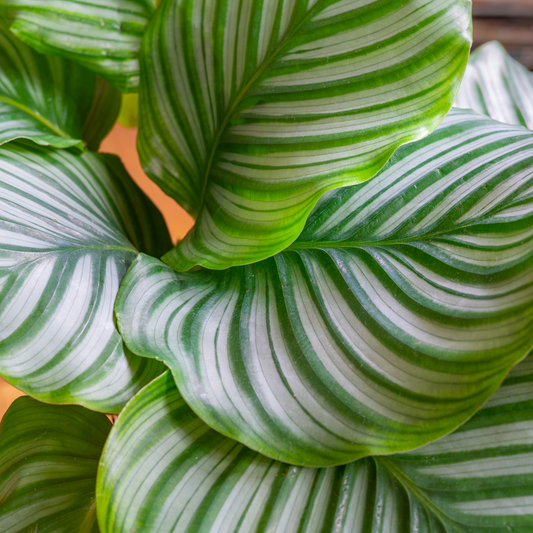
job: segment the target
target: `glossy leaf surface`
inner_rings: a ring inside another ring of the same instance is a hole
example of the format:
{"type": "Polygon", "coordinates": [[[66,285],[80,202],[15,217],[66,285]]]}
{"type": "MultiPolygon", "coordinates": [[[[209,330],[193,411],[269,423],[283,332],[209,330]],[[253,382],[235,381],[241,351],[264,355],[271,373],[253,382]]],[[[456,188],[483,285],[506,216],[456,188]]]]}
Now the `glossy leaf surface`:
{"type": "Polygon", "coordinates": [[[0,8],[12,18],[11,30],[20,38],[39,52],[70,59],[103,76],[122,92],[137,91],[139,83],[139,64],[138,55],[144,31],[155,10],[155,0],[0,0],[0,8]]]}
{"type": "Polygon", "coordinates": [[[125,342],[134,353],[160,359],[172,369],[178,388],[194,411],[211,427],[273,458],[308,466],[327,466],[349,462],[369,454],[386,454],[414,448],[448,433],[476,412],[496,389],[512,366],[532,349],[533,291],[533,134],[522,127],[504,125],[470,112],[454,111],[432,136],[399,149],[383,170],[368,183],[331,192],[310,217],[303,233],[289,249],[263,262],[219,272],[178,273],[153,258],[140,256],[126,277],[117,298],[116,317],[125,342]]]}
{"type": "Polygon", "coordinates": [[[521,125],[533,130],[533,73],[511,57],[500,43],[493,41],[481,46],[471,55],[466,72],[454,105],[461,108],[469,108],[505,123],[521,125]]]}
{"type": "Polygon", "coordinates": [[[293,466],[269,459],[214,431],[197,418],[178,393],[169,374],[161,376],[136,396],[121,414],[107,442],[98,475],[97,494],[99,524],[103,533],[130,533],[135,530],[145,533],[257,533],[261,532],[296,533],[324,532],[354,533],[529,533],[533,528],[533,362],[530,357],[517,368],[487,405],[458,431],[414,452],[383,458],[368,458],[343,466],[318,469],[293,466]]]}
{"type": "Polygon", "coordinates": [[[117,157],[87,153],[80,155],[28,145],[10,143],[9,150],[0,148],[0,374],[15,386],[39,399],[54,403],[79,403],[96,410],[115,413],[142,387],[162,371],[158,363],[137,357],[126,350],[113,322],[113,304],[122,278],[140,249],[157,257],[172,246],[162,216],[131,180],[117,157]]]}
{"type": "Polygon", "coordinates": [[[99,533],[96,517],[95,484],[99,458],[112,425],[106,416],[77,406],[51,406],[27,397],[16,399],[5,415],[0,426],[0,521],[2,533],[39,533],[99,533]]]}
{"type": "Polygon", "coordinates": [[[426,136],[441,122],[452,104],[467,61],[470,39],[470,2],[466,0],[416,0],[383,2],[379,0],[257,0],[245,1],[167,0],[159,7],[145,35],[141,52],[140,130],[138,148],[144,168],[157,184],[197,219],[195,227],[164,260],[177,270],[187,270],[198,264],[215,270],[258,261],[281,251],[296,239],[316,201],[329,189],[365,181],[376,173],[400,144],[426,136]]]}
{"type": "Polygon", "coordinates": [[[63,59],[47,57],[37,53],[11,34],[5,21],[0,18],[0,122],[3,126],[0,130],[0,144],[19,138],[29,139],[41,145],[49,145],[60,148],[75,146],[82,148],[85,142],[93,149],[97,148],[101,139],[108,133],[120,109],[120,93],[97,83],[97,78],[94,74],[79,66],[63,59]],[[95,123],[93,120],[95,112],[103,113],[111,121],[95,123]]]}

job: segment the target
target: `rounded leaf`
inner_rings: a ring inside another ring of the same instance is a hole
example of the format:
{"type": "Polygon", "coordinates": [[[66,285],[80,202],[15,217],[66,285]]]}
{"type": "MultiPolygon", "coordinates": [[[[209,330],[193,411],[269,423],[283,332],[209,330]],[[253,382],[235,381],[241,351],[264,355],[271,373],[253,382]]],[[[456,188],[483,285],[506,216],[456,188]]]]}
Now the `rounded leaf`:
{"type": "Polygon", "coordinates": [[[125,279],[116,302],[116,317],[125,342],[134,353],[161,360],[171,369],[181,394],[199,417],[218,431],[278,460],[309,466],[328,466],[352,461],[369,454],[386,454],[411,449],[447,434],[474,414],[500,384],[510,367],[526,355],[533,345],[533,199],[533,134],[524,128],[500,124],[472,112],[453,111],[433,135],[399,149],[379,175],[366,183],[329,193],[310,217],[302,234],[290,248],[263,262],[227,270],[178,273],[155,259],[140,255],[125,279]]]}
{"type": "Polygon", "coordinates": [[[98,474],[97,491],[98,517],[102,533],[180,533],[188,530],[197,533],[308,533],[320,531],[342,533],[468,533],[529,533],[533,528],[533,366],[530,358],[525,376],[522,370],[499,390],[488,405],[458,431],[434,443],[409,454],[363,459],[347,465],[320,469],[293,466],[269,459],[214,431],[196,417],[180,396],[169,374],[162,375],[137,395],[120,415],[107,441],[98,474]],[[517,390],[516,379],[523,387],[521,394],[517,390]]]}
{"type": "Polygon", "coordinates": [[[113,304],[122,278],[140,250],[159,256],[172,245],[161,215],[130,178],[117,157],[86,152],[81,155],[12,143],[9,150],[0,149],[0,374],[13,385],[39,399],[54,403],[79,403],[96,410],[116,413],[142,387],[162,371],[162,364],[133,356],[124,346],[113,320],[113,304]]]}
{"type": "Polygon", "coordinates": [[[416,0],[385,2],[378,0],[257,0],[245,1],[167,0],[159,7],[142,41],[138,150],[145,170],[165,192],[197,218],[195,227],[164,260],[176,270],[188,270],[196,265],[218,269],[255,262],[283,250],[297,238],[312,207],[328,189],[362,182],[375,175],[399,145],[425,136],[441,122],[452,104],[467,61],[471,38],[470,0],[416,0]]]}

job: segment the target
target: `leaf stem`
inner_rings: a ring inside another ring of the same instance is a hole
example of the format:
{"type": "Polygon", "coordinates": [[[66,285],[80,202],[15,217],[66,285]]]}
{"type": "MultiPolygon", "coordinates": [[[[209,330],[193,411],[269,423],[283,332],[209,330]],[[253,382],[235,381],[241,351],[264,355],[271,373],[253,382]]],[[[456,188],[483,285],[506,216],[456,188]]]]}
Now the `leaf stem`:
{"type": "Polygon", "coordinates": [[[475,224],[471,223],[467,223],[461,225],[455,226],[446,230],[432,232],[402,239],[390,240],[360,241],[346,242],[345,240],[323,241],[319,240],[315,241],[300,242],[296,241],[283,251],[290,251],[310,249],[337,248],[360,248],[365,247],[388,246],[407,244],[414,242],[418,242],[422,240],[427,241],[431,239],[446,235],[453,232],[470,227],[475,224]]]}

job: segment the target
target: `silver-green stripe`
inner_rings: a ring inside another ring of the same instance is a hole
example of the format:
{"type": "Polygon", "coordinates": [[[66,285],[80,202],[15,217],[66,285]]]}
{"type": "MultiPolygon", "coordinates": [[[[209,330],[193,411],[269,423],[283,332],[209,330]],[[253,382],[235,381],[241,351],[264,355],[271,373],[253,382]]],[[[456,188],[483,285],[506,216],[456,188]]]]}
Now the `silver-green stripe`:
{"type": "Polygon", "coordinates": [[[181,393],[198,416],[215,429],[273,458],[308,466],[331,466],[369,455],[406,451],[442,436],[469,418],[494,392],[510,368],[530,351],[533,343],[533,226],[531,192],[533,185],[533,134],[522,127],[504,125],[470,112],[453,111],[433,135],[399,149],[383,170],[369,182],[330,193],[310,217],[302,235],[285,251],[265,261],[220,272],[178,273],[154,259],[141,255],[127,275],[117,299],[116,315],[123,338],[133,352],[164,361],[172,370],[181,393]]]}
{"type": "Polygon", "coordinates": [[[158,10],[145,35],[141,55],[140,133],[138,146],[141,160],[148,174],[197,219],[195,227],[165,260],[178,270],[188,270],[197,264],[216,269],[258,261],[284,249],[298,236],[311,209],[323,193],[332,188],[362,182],[374,175],[401,144],[426,136],[441,122],[451,105],[466,63],[470,37],[470,2],[462,0],[354,1],[328,0],[166,0],[158,10]]]}
{"type": "Polygon", "coordinates": [[[0,124],[0,145],[15,139],[29,139],[41,145],[49,145],[59,148],[77,147],[82,149],[86,145],[91,149],[98,149],[100,142],[111,128],[120,108],[120,93],[101,80],[97,80],[97,76],[76,64],[63,59],[44,56],[36,52],[17,38],[9,31],[7,22],[0,16],[0,124]],[[100,114],[105,115],[106,119],[95,122],[95,115],[100,114]]]}
{"type": "Polygon", "coordinates": [[[0,0],[0,9],[7,13],[12,20],[11,30],[20,38],[39,52],[72,60],[103,76],[123,92],[137,91],[139,84],[139,65],[138,54],[145,29],[152,16],[156,6],[156,0],[0,0]]]}
{"type": "Polygon", "coordinates": [[[0,374],[14,385],[40,399],[54,403],[79,403],[103,412],[118,412],[128,399],[162,370],[158,363],[136,357],[127,350],[113,324],[113,304],[121,281],[140,248],[159,256],[171,243],[161,215],[128,176],[118,158],[88,153],[78,156],[65,152],[12,144],[9,150],[0,149],[0,374]]]}
{"type": "Polygon", "coordinates": [[[493,41],[481,46],[471,55],[464,78],[457,96],[454,106],[461,108],[469,108],[505,123],[521,125],[533,130],[533,74],[509,55],[500,43],[493,41]]]}
{"type": "MultiPolygon", "coordinates": [[[[486,533],[529,532],[533,527],[533,401],[520,399],[504,407],[485,407],[459,430],[434,443],[410,453],[364,459],[342,466],[318,469],[292,466],[268,459],[217,433],[199,420],[181,398],[169,373],[165,374],[139,393],[121,414],[106,444],[98,475],[97,491],[98,517],[102,533],[129,533],[134,530],[152,533],[309,533],[313,532],[358,533],[486,533]]],[[[495,400],[513,386],[511,377],[494,396],[495,400]]],[[[533,386],[533,374],[529,370],[523,379],[533,386]]]]}

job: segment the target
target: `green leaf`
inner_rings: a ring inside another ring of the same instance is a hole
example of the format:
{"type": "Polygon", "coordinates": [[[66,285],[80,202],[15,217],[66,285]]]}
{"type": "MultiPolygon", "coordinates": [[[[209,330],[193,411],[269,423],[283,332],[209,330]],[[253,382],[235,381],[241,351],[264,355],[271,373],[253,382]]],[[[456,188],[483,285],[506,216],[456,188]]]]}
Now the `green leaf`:
{"type": "Polygon", "coordinates": [[[44,53],[70,59],[103,76],[114,86],[124,92],[137,91],[139,83],[139,64],[138,55],[144,31],[156,8],[155,0],[0,0],[0,8],[9,14],[12,21],[11,29],[18,37],[38,51],[44,53]]]}
{"type": "Polygon", "coordinates": [[[269,459],[214,431],[197,418],[181,397],[167,372],[138,394],[119,416],[104,449],[97,480],[97,508],[101,533],[157,532],[244,533],[272,532],[287,533],[334,532],[339,533],[531,533],[533,527],[533,358],[529,358],[492,398],[488,405],[457,431],[434,443],[407,454],[364,459],[342,466],[319,469],[292,466],[269,459]]]}
{"type": "Polygon", "coordinates": [[[0,148],[0,374],[13,385],[39,399],[53,403],[79,403],[95,410],[117,412],[142,387],[162,371],[162,365],[135,356],[125,349],[113,321],[113,304],[122,278],[140,250],[159,257],[171,244],[162,216],[129,177],[117,157],[86,152],[80,155],[28,145],[11,143],[8,150],[0,148]]]}
{"type": "Polygon", "coordinates": [[[362,182],[375,175],[399,145],[425,136],[441,122],[452,104],[467,61],[470,42],[470,0],[409,0],[401,1],[363,0],[256,0],[244,1],[166,0],[157,11],[145,35],[141,51],[141,83],[138,150],[146,173],[196,219],[195,227],[164,260],[177,270],[187,270],[197,265],[217,269],[259,261],[284,249],[298,237],[313,206],[328,189],[362,182]]]}
{"type": "Polygon", "coordinates": [[[386,454],[411,449],[443,436],[472,416],[497,388],[510,368],[533,347],[533,133],[521,127],[501,124],[471,112],[453,111],[433,135],[399,149],[374,180],[330,193],[312,214],[301,237],[285,251],[263,262],[222,271],[178,273],[155,259],[140,255],[124,280],[115,307],[119,328],[128,347],[135,353],[163,361],[170,368],[187,403],[208,425],[268,456],[298,465],[327,466],[349,462],[369,454],[386,454]]]}
{"type": "Polygon", "coordinates": [[[500,43],[493,41],[481,46],[471,55],[464,78],[455,102],[454,106],[462,108],[469,108],[505,123],[521,125],[533,130],[533,73],[511,57],[500,43]]]}
{"type": "Polygon", "coordinates": [[[96,150],[100,141],[109,131],[120,107],[120,93],[104,84],[97,82],[97,78],[94,74],[75,64],[62,59],[46,57],[35,52],[11,34],[5,22],[0,17],[0,121],[2,125],[0,132],[0,145],[17,138],[29,139],[41,145],[49,145],[60,148],[75,147],[83,148],[84,141],[96,150]],[[109,117],[107,122],[94,123],[95,113],[109,117]]]}
{"type": "Polygon", "coordinates": [[[120,92],[102,78],[98,76],[96,89],[92,107],[86,120],[82,134],[83,138],[86,142],[88,150],[97,151],[102,141],[112,129],[119,115],[123,98],[120,92]]]}
{"type": "Polygon", "coordinates": [[[2,533],[99,533],[96,517],[95,487],[99,458],[112,425],[106,416],[77,406],[50,406],[27,397],[16,399],[5,415],[0,425],[0,521],[2,533]]]}

